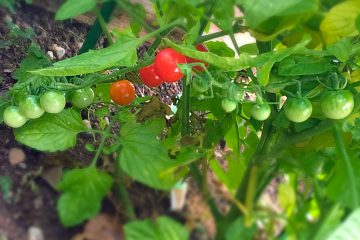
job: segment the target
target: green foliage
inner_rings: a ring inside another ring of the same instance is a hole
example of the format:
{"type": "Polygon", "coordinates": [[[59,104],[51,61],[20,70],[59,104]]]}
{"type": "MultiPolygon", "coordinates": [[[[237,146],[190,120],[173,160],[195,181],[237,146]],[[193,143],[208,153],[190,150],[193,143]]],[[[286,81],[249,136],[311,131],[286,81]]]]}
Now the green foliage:
{"type": "Polygon", "coordinates": [[[150,219],[134,221],[125,224],[124,229],[126,239],[129,240],[145,239],[152,240],[166,240],[170,239],[175,240],[185,240],[189,239],[189,233],[187,229],[183,226],[174,220],[165,216],[161,216],[156,219],[156,222],[152,222],[150,219]]]}
{"type": "Polygon", "coordinates": [[[344,222],[337,228],[335,230],[327,239],[329,240],[344,239],[354,239],[358,237],[360,233],[360,231],[358,227],[360,223],[360,209],[355,209],[350,216],[348,216],[344,222]]]}
{"type": "Polygon", "coordinates": [[[79,133],[87,130],[81,119],[80,113],[74,110],[70,109],[66,109],[58,114],[52,114],[46,113],[40,118],[33,120],[29,121],[26,125],[18,129],[14,129],[14,133],[16,140],[31,147],[41,151],[47,151],[52,152],[64,150],[71,147],[75,146],[76,142],[76,138],[79,133]]]}
{"type": "Polygon", "coordinates": [[[8,203],[10,203],[10,193],[12,185],[12,181],[11,177],[7,176],[4,176],[0,175],[0,189],[2,196],[3,200],[8,203]]]}
{"type": "Polygon", "coordinates": [[[97,1],[95,0],[84,0],[80,1],[74,0],[66,0],[66,2],[61,5],[61,6],[56,13],[55,19],[58,20],[65,20],[82,14],[92,10],[96,5],[97,1]]]}
{"type": "Polygon", "coordinates": [[[85,220],[94,217],[100,210],[102,200],[111,188],[113,181],[110,175],[99,171],[93,166],[82,169],[77,169],[66,172],[63,177],[62,181],[58,184],[58,188],[62,193],[57,203],[57,209],[59,213],[61,223],[68,227],[77,225],[81,223],[85,220]]]}

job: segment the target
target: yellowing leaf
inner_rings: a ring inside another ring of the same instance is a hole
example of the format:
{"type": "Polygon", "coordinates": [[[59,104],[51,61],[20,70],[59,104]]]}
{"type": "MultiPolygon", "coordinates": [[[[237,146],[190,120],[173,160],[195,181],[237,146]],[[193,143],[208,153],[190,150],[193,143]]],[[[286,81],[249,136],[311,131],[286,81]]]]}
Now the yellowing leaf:
{"type": "Polygon", "coordinates": [[[360,1],[354,0],[350,0],[336,5],[327,13],[320,26],[320,29],[322,32],[327,43],[335,42],[338,38],[343,37],[354,36],[359,34],[355,24],[357,16],[360,14],[360,1]]]}

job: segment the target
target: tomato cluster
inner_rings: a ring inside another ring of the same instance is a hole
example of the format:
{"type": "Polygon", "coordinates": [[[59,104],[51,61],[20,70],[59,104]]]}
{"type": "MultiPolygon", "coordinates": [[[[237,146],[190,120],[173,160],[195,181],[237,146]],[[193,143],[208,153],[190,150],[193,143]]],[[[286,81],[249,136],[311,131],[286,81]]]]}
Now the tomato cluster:
{"type": "MultiPolygon", "coordinates": [[[[176,51],[171,48],[166,48],[159,51],[154,60],[154,63],[145,67],[141,68],[139,71],[140,77],[144,84],[150,87],[156,87],[160,85],[165,82],[168,83],[173,83],[178,81],[184,76],[178,65],[179,64],[202,62],[202,61],[188,57],[176,51]]],[[[202,44],[198,44],[196,47],[198,51],[204,52],[208,51],[206,47],[202,44]]],[[[194,71],[201,72],[206,70],[199,66],[194,66],[193,69],[194,71]]],[[[205,66],[208,66],[205,62],[205,66]]]]}
{"type": "MultiPolygon", "coordinates": [[[[3,119],[5,123],[10,127],[14,128],[18,128],[22,126],[30,119],[36,119],[42,116],[45,112],[54,114],[59,113],[64,109],[66,104],[66,100],[65,93],[53,90],[50,90],[43,93],[40,97],[35,95],[29,95],[25,97],[19,102],[18,106],[10,106],[6,108],[3,115],[3,119]]],[[[77,108],[84,108],[89,106],[93,102],[94,98],[94,91],[89,87],[70,92],[71,101],[70,101],[73,106],[77,108]]]]}

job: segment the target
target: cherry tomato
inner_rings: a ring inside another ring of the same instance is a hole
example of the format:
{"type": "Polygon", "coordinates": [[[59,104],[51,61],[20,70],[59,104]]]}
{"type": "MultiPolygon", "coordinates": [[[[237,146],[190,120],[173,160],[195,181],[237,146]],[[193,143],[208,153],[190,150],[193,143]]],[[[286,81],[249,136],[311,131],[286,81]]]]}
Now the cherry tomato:
{"type": "Polygon", "coordinates": [[[40,98],[40,104],[41,106],[46,112],[51,113],[57,113],[61,112],[64,108],[66,103],[65,94],[60,92],[51,90],[44,93],[40,98]]]}
{"type": "Polygon", "coordinates": [[[298,123],[306,121],[311,115],[312,111],[312,105],[310,101],[308,99],[304,98],[288,98],[285,103],[284,107],[284,111],[287,118],[292,121],[298,123]]]}
{"type": "Polygon", "coordinates": [[[171,83],[175,82],[179,80],[183,77],[183,75],[179,67],[178,68],[178,64],[181,64],[186,63],[186,57],[183,55],[170,48],[168,48],[161,50],[156,56],[154,61],[154,65],[157,75],[166,82],[171,83]]]}
{"type": "Polygon", "coordinates": [[[45,113],[44,109],[41,108],[40,104],[40,100],[38,96],[34,96],[30,95],[20,101],[19,106],[20,111],[22,115],[29,119],[35,119],[40,117],[45,113]]]}
{"type": "Polygon", "coordinates": [[[86,87],[88,88],[79,89],[73,92],[71,96],[71,104],[77,108],[85,108],[89,106],[94,100],[94,92],[91,87],[86,87]]]}
{"type": "MultiPolygon", "coordinates": [[[[209,64],[205,62],[200,60],[189,57],[186,57],[187,64],[188,63],[204,63],[205,67],[209,66],[207,65],[209,64]]],[[[196,49],[201,52],[208,52],[208,50],[204,44],[198,44],[197,46],[196,44],[196,49]]],[[[199,66],[195,66],[192,68],[195,72],[195,70],[199,72],[202,72],[206,70],[203,67],[199,66]]]]}
{"type": "Polygon", "coordinates": [[[223,99],[221,104],[224,111],[228,113],[229,113],[235,110],[237,106],[237,102],[227,99],[223,99]]]}
{"type": "Polygon", "coordinates": [[[133,85],[130,81],[126,80],[121,80],[111,84],[109,92],[109,94],[112,100],[116,103],[120,105],[128,105],[134,101],[135,97],[135,89],[133,85]]]}
{"type": "Polygon", "coordinates": [[[208,91],[211,85],[210,81],[204,76],[200,75],[196,75],[193,79],[191,83],[192,85],[195,90],[201,93],[208,91]]]}
{"type": "Polygon", "coordinates": [[[139,70],[140,76],[144,84],[150,87],[155,87],[159,86],[164,82],[157,74],[155,70],[154,64],[151,64],[151,65],[144,67],[139,70]]]}
{"type": "Polygon", "coordinates": [[[3,114],[3,119],[6,125],[13,128],[18,128],[22,126],[27,122],[27,118],[21,114],[20,110],[18,107],[14,106],[10,106],[6,108],[3,114]]]}
{"type": "Polygon", "coordinates": [[[354,98],[351,92],[347,90],[339,90],[335,91],[330,91],[325,93],[322,98],[320,102],[321,108],[325,116],[331,119],[342,119],[346,117],[351,114],[352,111],[354,106],[354,98]]]}
{"type": "Polygon", "coordinates": [[[251,109],[251,114],[253,118],[259,121],[263,121],[267,119],[270,116],[271,112],[271,108],[269,104],[268,103],[264,103],[260,104],[261,103],[257,103],[253,105],[251,109]]]}

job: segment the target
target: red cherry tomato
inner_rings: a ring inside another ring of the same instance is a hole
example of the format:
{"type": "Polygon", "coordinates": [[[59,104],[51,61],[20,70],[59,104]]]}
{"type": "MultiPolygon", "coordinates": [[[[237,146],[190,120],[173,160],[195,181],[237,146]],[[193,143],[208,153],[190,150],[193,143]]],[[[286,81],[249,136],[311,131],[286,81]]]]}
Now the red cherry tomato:
{"type": "Polygon", "coordinates": [[[151,64],[151,65],[144,67],[139,70],[140,76],[144,84],[150,87],[156,87],[160,85],[164,82],[157,74],[154,67],[154,64],[151,64]]]}
{"type": "Polygon", "coordinates": [[[177,64],[181,64],[186,63],[186,57],[183,55],[170,48],[168,48],[161,50],[156,56],[154,61],[154,65],[157,75],[166,82],[171,83],[175,82],[179,80],[183,77],[183,75],[180,69],[177,65],[177,64]]]}
{"type": "Polygon", "coordinates": [[[135,98],[135,89],[133,85],[130,81],[126,80],[121,80],[111,84],[109,91],[109,94],[112,100],[116,103],[120,105],[129,105],[135,98]]]}
{"type": "MultiPolygon", "coordinates": [[[[187,64],[188,63],[198,63],[196,62],[204,63],[204,64],[207,68],[208,64],[208,63],[205,62],[200,60],[188,57],[186,57],[187,64]]],[[[208,50],[204,44],[198,44],[197,46],[196,44],[196,49],[201,52],[208,52],[208,50]]],[[[195,71],[202,72],[206,70],[203,67],[199,66],[194,66],[192,69],[195,71]]]]}

